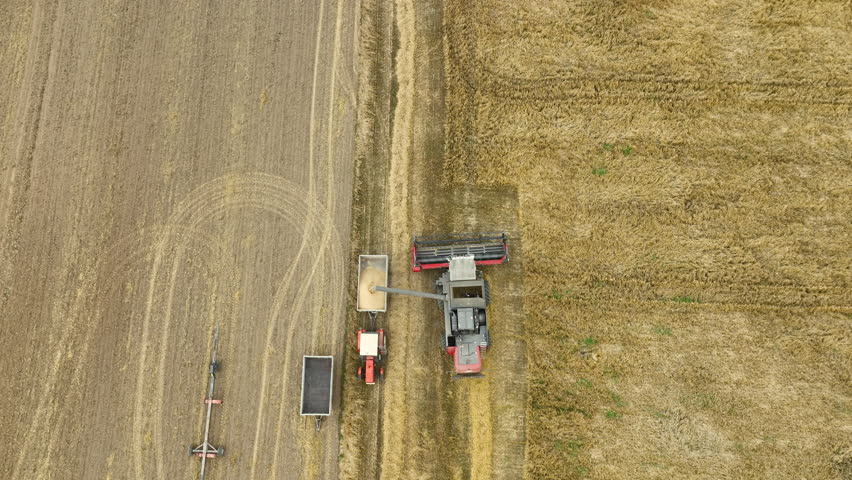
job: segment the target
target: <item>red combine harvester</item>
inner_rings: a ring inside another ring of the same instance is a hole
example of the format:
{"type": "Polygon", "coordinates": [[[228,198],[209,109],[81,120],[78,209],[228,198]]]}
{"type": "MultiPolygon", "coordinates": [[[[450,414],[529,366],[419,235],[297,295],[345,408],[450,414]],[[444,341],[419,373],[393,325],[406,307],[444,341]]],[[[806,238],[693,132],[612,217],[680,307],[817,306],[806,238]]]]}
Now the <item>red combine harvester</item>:
{"type": "MultiPolygon", "coordinates": [[[[453,358],[455,374],[462,376],[481,376],[483,354],[490,344],[490,337],[487,324],[487,308],[490,302],[490,288],[477,265],[497,265],[509,261],[508,235],[504,232],[496,233],[455,235],[439,237],[414,237],[411,250],[412,267],[415,272],[432,269],[446,269],[435,282],[436,294],[387,287],[386,278],[383,284],[376,283],[369,285],[369,291],[374,294],[381,292],[402,294],[435,299],[439,301],[444,313],[445,333],[441,344],[453,358]]],[[[387,271],[387,260],[385,255],[384,270],[387,271]]]]}
{"type": "Polygon", "coordinates": [[[358,344],[359,354],[362,364],[358,369],[358,377],[363,380],[366,384],[371,385],[376,384],[376,378],[383,381],[385,371],[383,364],[383,359],[387,354],[387,338],[383,329],[379,329],[375,331],[368,331],[361,328],[358,332],[358,344]]]}

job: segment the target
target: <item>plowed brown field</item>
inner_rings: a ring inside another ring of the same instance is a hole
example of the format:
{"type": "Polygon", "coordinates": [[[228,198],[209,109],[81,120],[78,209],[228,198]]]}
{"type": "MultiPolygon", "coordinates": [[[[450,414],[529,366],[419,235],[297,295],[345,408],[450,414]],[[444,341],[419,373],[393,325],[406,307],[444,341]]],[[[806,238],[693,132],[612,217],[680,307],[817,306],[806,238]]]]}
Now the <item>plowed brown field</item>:
{"type": "Polygon", "coordinates": [[[239,2],[91,2],[11,1],[0,6],[0,305],[0,374],[4,407],[0,420],[0,477],[14,479],[193,478],[199,462],[187,456],[187,446],[200,443],[207,367],[214,325],[221,324],[220,371],[217,394],[225,403],[215,410],[211,441],[226,448],[225,456],[211,462],[210,478],[336,478],[338,467],[338,429],[335,415],[317,435],[312,422],[298,417],[301,355],[310,354],[342,355],[356,91],[355,46],[356,5],[345,1],[279,2],[262,0],[239,2]]]}

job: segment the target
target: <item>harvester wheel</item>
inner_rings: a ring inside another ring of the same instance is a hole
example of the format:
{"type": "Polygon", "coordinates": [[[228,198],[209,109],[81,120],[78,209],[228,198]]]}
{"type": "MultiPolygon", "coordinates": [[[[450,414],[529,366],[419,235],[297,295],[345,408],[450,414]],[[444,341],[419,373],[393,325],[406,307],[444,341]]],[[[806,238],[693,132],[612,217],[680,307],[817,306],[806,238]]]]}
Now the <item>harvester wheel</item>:
{"type": "Polygon", "coordinates": [[[490,303],[490,286],[487,280],[484,280],[484,296],[486,308],[490,303]]]}

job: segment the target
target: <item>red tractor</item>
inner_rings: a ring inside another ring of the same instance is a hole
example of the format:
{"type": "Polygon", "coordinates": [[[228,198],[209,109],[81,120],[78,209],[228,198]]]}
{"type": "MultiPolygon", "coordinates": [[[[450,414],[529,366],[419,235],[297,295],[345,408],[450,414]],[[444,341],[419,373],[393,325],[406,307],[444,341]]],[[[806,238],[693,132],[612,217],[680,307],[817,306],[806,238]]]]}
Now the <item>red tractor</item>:
{"type": "Polygon", "coordinates": [[[376,378],[383,381],[384,375],[383,359],[387,354],[387,337],[383,329],[379,329],[375,331],[369,331],[362,329],[358,329],[358,346],[359,354],[362,364],[358,369],[358,377],[363,380],[366,384],[371,385],[376,384],[376,378]]]}

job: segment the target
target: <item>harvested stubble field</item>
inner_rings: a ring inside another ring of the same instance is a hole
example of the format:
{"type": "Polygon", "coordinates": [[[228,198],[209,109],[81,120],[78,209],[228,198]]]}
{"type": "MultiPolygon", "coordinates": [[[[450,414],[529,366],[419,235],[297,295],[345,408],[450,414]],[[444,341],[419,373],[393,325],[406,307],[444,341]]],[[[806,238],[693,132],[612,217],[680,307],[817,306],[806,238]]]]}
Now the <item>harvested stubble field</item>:
{"type": "Polygon", "coordinates": [[[852,479],[852,161],[852,14],[848,2],[696,1],[639,2],[450,0],[445,4],[446,135],[443,186],[516,187],[524,258],[523,280],[528,369],[526,478],[775,478],[852,479]]]}
{"type": "Polygon", "coordinates": [[[209,442],[225,449],[225,456],[206,463],[208,479],[332,479],[338,477],[338,393],[321,433],[310,419],[299,416],[303,354],[343,356],[344,292],[353,165],[356,4],[348,1],[280,2],[271,0],[143,2],[128,0],[102,2],[0,1],[0,382],[0,446],[0,479],[198,479],[199,459],[187,456],[189,446],[200,444],[206,422],[204,403],[213,330],[221,326],[215,398],[224,402],[213,410],[209,442]]]}

